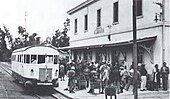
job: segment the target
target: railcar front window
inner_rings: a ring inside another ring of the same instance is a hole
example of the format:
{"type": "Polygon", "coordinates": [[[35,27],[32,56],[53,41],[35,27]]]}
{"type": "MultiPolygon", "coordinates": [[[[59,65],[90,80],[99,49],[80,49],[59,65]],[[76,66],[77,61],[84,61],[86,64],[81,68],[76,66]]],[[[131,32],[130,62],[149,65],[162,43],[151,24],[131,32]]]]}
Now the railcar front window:
{"type": "Polygon", "coordinates": [[[46,63],[53,63],[53,56],[51,55],[46,55],[45,60],[46,63]]]}
{"type": "Polygon", "coordinates": [[[45,55],[38,55],[38,64],[45,63],[45,55]]]}
{"type": "Polygon", "coordinates": [[[26,55],[26,60],[25,58],[26,62],[26,63],[30,63],[30,55],[26,55]]]}
{"type": "Polygon", "coordinates": [[[31,62],[32,64],[36,64],[37,62],[37,56],[35,55],[31,55],[31,62]]]}
{"type": "Polygon", "coordinates": [[[59,62],[59,58],[56,54],[54,57],[54,64],[57,64],[59,62]]]}

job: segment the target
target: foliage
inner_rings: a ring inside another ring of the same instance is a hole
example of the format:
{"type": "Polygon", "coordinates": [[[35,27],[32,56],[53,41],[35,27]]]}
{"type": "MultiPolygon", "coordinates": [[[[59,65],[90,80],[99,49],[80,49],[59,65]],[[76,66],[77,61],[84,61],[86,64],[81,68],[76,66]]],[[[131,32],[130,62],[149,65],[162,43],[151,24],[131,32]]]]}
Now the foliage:
{"type": "Polygon", "coordinates": [[[58,47],[62,47],[69,46],[69,42],[70,38],[71,37],[67,36],[67,32],[71,29],[69,29],[70,27],[70,19],[66,19],[66,21],[64,23],[64,27],[63,31],[60,31],[59,29],[55,31],[55,34],[52,38],[52,42],[51,42],[53,46],[58,47]]]}
{"type": "Polygon", "coordinates": [[[0,27],[0,50],[6,50],[7,49],[5,39],[5,32],[3,30],[2,31],[0,27]]]}
{"type": "Polygon", "coordinates": [[[20,37],[15,38],[15,42],[14,40],[12,48],[14,50],[20,48],[32,45],[39,44],[40,44],[40,37],[36,37],[37,35],[37,33],[33,33],[32,35],[28,35],[30,34],[26,32],[26,29],[21,26],[18,27],[18,32],[20,35],[20,37]]]}
{"type": "Polygon", "coordinates": [[[3,26],[5,31],[3,31],[0,27],[0,61],[5,61],[9,60],[9,59],[11,52],[8,48],[7,50],[7,45],[5,39],[5,37],[7,37],[10,45],[12,41],[12,36],[10,34],[8,30],[5,26],[3,26]]]}

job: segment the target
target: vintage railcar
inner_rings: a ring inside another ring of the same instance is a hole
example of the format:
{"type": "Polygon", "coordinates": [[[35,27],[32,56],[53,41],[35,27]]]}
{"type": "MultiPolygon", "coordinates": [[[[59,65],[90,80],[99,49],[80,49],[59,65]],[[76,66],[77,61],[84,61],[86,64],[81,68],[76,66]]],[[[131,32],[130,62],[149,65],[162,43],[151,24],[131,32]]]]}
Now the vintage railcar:
{"type": "Polygon", "coordinates": [[[11,65],[12,67],[12,75],[16,80],[21,82],[22,83],[27,87],[31,85],[32,86],[36,85],[37,86],[41,85],[46,86],[53,86],[57,87],[59,85],[58,81],[59,67],[59,52],[54,46],[48,45],[34,45],[32,46],[26,47],[15,50],[12,53],[11,59],[12,63],[11,65]]]}

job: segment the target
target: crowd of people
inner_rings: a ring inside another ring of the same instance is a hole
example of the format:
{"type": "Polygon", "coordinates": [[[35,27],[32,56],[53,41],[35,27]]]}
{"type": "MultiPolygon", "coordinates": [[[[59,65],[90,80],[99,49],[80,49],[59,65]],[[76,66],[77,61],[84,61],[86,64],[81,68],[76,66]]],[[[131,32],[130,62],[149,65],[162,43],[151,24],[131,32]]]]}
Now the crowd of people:
{"type": "MultiPolygon", "coordinates": [[[[100,63],[95,62],[88,63],[87,61],[83,61],[78,63],[76,62],[72,62],[68,64],[60,64],[60,69],[59,71],[61,80],[65,80],[64,79],[65,74],[69,79],[68,82],[68,88],[64,89],[67,90],[69,90],[70,93],[74,93],[75,88],[79,90],[81,89],[78,87],[78,79],[84,78],[82,79],[84,79],[86,83],[85,87],[87,88],[90,87],[90,91],[89,89],[88,93],[94,93],[94,89],[91,84],[93,82],[101,81],[100,82],[100,88],[102,89],[100,93],[103,93],[105,87],[108,86],[115,86],[117,95],[118,94],[121,93],[125,90],[128,91],[131,84],[132,86],[134,79],[134,67],[132,62],[132,66],[131,64],[130,69],[127,69],[127,66],[123,64],[119,65],[117,61],[113,64],[108,63],[104,62],[100,63]]],[[[150,90],[154,90],[158,91],[158,89],[162,87],[164,89],[162,90],[167,90],[168,86],[168,79],[169,69],[165,62],[164,63],[160,70],[157,63],[153,69],[153,72],[151,76],[151,77],[147,75],[149,75],[145,67],[145,64],[138,63],[137,72],[137,84],[141,91],[150,90]]]]}

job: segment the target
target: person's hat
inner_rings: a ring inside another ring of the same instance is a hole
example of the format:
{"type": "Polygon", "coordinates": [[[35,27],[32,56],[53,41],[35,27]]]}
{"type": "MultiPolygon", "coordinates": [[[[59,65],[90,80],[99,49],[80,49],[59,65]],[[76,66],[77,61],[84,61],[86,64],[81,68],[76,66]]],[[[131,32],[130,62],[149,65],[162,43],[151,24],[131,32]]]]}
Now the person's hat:
{"type": "Polygon", "coordinates": [[[73,66],[70,68],[73,70],[75,70],[75,67],[73,66]]]}
{"type": "Polygon", "coordinates": [[[142,63],[138,63],[138,66],[142,66],[142,63]]]}
{"type": "Polygon", "coordinates": [[[124,69],[124,66],[121,66],[120,69],[124,69]]]}
{"type": "Polygon", "coordinates": [[[91,74],[96,75],[97,73],[97,71],[93,70],[92,69],[91,74]]]}
{"type": "Polygon", "coordinates": [[[164,65],[166,65],[166,62],[163,62],[164,65]]]}

